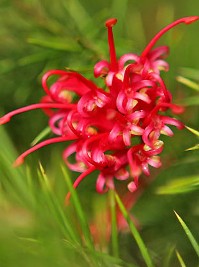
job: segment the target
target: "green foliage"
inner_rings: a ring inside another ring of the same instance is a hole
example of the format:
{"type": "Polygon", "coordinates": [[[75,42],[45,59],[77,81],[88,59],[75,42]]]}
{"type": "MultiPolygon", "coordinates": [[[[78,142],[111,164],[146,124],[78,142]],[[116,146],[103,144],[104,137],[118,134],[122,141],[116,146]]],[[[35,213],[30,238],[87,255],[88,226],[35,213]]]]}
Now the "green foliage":
{"type": "Polygon", "coordinates": [[[130,230],[132,234],[136,241],[142,255],[142,257],[143,257],[147,267],[152,267],[154,266],[152,262],[151,258],[145,245],[138,231],[132,221],[128,213],[118,195],[116,193],[115,197],[119,207],[124,217],[128,223],[130,230]]]}
{"type": "MultiPolygon", "coordinates": [[[[199,136],[199,132],[196,130],[190,127],[186,126],[186,130],[187,129],[198,138],[199,136]]],[[[199,144],[197,144],[185,150],[187,151],[194,150],[198,150],[199,148],[199,144]]]]}
{"type": "Polygon", "coordinates": [[[187,129],[192,133],[198,137],[199,137],[199,131],[196,130],[190,127],[186,126],[187,129]]]}
{"type": "Polygon", "coordinates": [[[179,82],[185,85],[198,92],[199,92],[199,85],[197,83],[190,80],[186,78],[181,76],[177,76],[176,78],[178,82],[179,82]]]}
{"type": "Polygon", "coordinates": [[[186,267],[186,266],[179,252],[177,251],[176,250],[176,255],[179,261],[181,267],[186,267]]]}
{"type": "Polygon", "coordinates": [[[185,223],[179,215],[175,212],[175,214],[181,225],[187,236],[195,251],[198,256],[199,259],[199,245],[195,239],[193,235],[185,223]]]}
{"type": "Polygon", "coordinates": [[[175,177],[166,185],[162,186],[157,189],[157,193],[160,194],[176,194],[190,192],[194,191],[199,189],[199,175],[194,175],[196,176],[190,176],[175,178],[175,177]]]}

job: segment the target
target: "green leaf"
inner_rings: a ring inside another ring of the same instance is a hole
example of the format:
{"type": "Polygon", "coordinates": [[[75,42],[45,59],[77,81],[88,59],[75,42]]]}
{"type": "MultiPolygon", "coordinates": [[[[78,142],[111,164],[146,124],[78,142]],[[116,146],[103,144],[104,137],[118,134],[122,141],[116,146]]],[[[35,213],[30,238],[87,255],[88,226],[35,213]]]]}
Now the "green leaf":
{"type": "Polygon", "coordinates": [[[71,39],[62,39],[58,40],[57,38],[48,38],[44,40],[35,38],[28,38],[27,41],[28,43],[39,46],[46,48],[50,48],[51,49],[65,51],[73,52],[81,50],[80,49],[80,45],[79,47],[78,43],[71,39]]]}
{"type": "Polygon", "coordinates": [[[77,0],[70,0],[66,1],[63,1],[63,5],[65,9],[70,15],[75,23],[77,27],[82,34],[88,33],[87,30],[88,32],[87,26],[90,26],[94,24],[94,22],[91,18],[85,7],[82,5],[81,1],[77,0]]]}
{"type": "Polygon", "coordinates": [[[177,76],[176,79],[177,81],[196,91],[199,92],[199,84],[190,80],[186,78],[181,76],[177,76]]]}
{"type": "Polygon", "coordinates": [[[195,251],[199,258],[199,245],[191,232],[185,223],[182,219],[177,213],[177,212],[174,211],[175,214],[181,225],[187,236],[195,251]]]}
{"type": "Polygon", "coordinates": [[[190,192],[195,190],[199,188],[199,175],[194,175],[196,176],[188,176],[179,178],[175,178],[166,185],[162,186],[159,187],[156,192],[158,194],[177,194],[181,193],[190,192]]]}
{"type": "MultiPolygon", "coordinates": [[[[135,264],[131,262],[132,263],[128,263],[128,262],[121,259],[122,258],[117,258],[112,256],[109,254],[102,252],[96,251],[96,255],[104,260],[104,262],[106,262],[109,264],[105,265],[107,267],[141,267],[136,264],[135,266],[135,264]]],[[[103,267],[104,267],[104,265],[102,265],[103,267]]]]}
{"type": "Polygon", "coordinates": [[[40,132],[39,135],[37,135],[31,143],[31,146],[33,146],[37,144],[39,142],[45,137],[52,132],[51,131],[51,130],[49,126],[47,127],[40,132]]]}
{"type": "Polygon", "coordinates": [[[169,244],[168,248],[165,249],[165,256],[163,260],[163,267],[170,267],[171,265],[171,259],[173,255],[174,249],[175,251],[175,247],[176,246],[172,245],[169,244]]]}
{"type": "Polygon", "coordinates": [[[52,187],[46,174],[41,164],[40,165],[40,169],[38,172],[41,188],[42,186],[42,193],[43,201],[50,211],[50,212],[56,221],[57,221],[60,228],[64,235],[69,241],[74,243],[75,244],[79,244],[80,242],[80,237],[78,236],[70,222],[70,218],[68,218],[64,212],[63,208],[60,204],[57,198],[52,189],[52,187]]]}
{"type": "Polygon", "coordinates": [[[94,246],[92,240],[91,235],[88,224],[86,216],[84,213],[82,206],[75,189],[74,189],[70,178],[67,172],[65,167],[61,166],[62,171],[64,175],[64,177],[70,192],[71,192],[71,198],[73,202],[76,212],[78,216],[80,225],[82,228],[82,233],[84,234],[84,238],[88,248],[91,250],[94,250],[94,246]]]}
{"type": "Polygon", "coordinates": [[[182,100],[182,102],[181,100],[179,104],[187,107],[190,106],[195,106],[199,105],[199,97],[197,96],[193,96],[191,97],[187,97],[182,100]]]}
{"type": "Polygon", "coordinates": [[[176,251],[176,255],[178,259],[181,266],[182,267],[186,267],[186,266],[181,256],[178,251],[176,251]]]}
{"type": "Polygon", "coordinates": [[[180,73],[181,75],[191,79],[198,80],[199,80],[199,71],[198,69],[188,68],[183,67],[185,68],[180,68],[180,73]]]}
{"type": "Polygon", "coordinates": [[[187,130],[188,130],[192,133],[198,137],[199,137],[199,131],[196,130],[190,127],[186,126],[185,126],[187,130]]]}
{"type": "Polygon", "coordinates": [[[126,220],[129,226],[131,232],[139,248],[143,258],[147,267],[152,267],[154,266],[152,262],[151,258],[145,245],[140,235],[140,234],[133,223],[125,207],[122,202],[117,193],[115,193],[115,197],[118,205],[121,211],[121,212],[126,220]]]}
{"type": "Polygon", "coordinates": [[[26,178],[24,166],[20,166],[19,168],[14,168],[13,165],[14,160],[17,158],[17,153],[12,143],[3,126],[1,126],[0,129],[0,184],[6,189],[8,197],[16,202],[21,204],[24,206],[32,205],[32,201],[31,197],[29,193],[29,188],[26,182],[26,178]]]}
{"type": "Polygon", "coordinates": [[[56,52],[47,50],[48,51],[44,51],[37,53],[33,53],[29,55],[24,56],[17,61],[18,65],[21,66],[25,66],[36,63],[41,62],[45,60],[48,60],[52,58],[55,58],[57,53],[56,52]]]}
{"type": "Polygon", "coordinates": [[[196,145],[185,150],[186,151],[196,150],[199,149],[199,144],[196,145]]]}

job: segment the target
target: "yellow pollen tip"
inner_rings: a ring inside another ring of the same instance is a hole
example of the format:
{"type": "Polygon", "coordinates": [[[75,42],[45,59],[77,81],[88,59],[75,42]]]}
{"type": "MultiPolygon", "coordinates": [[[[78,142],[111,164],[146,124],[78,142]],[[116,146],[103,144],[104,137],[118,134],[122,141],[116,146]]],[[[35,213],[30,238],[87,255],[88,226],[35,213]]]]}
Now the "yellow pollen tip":
{"type": "Polygon", "coordinates": [[[121,73],[117,73],[116,76],[119,80],[123,81],[123,75],[121,73]]]}
{"type": "Polygon", "coordinates": [[[159,140],[155,142],[154,145],[155,148],[159,148],[163,146],[164,144],[164,142],[160,140],[159,140]]]}

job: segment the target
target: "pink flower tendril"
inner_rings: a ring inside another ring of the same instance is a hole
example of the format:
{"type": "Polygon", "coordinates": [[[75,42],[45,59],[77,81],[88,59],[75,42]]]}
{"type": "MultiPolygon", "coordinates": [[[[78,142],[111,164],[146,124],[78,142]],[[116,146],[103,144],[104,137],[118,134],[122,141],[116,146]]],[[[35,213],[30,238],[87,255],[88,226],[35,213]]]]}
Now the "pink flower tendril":
{"type": "MultiPolygon", "coordinates": [[[[89,175],[95,171],[98,175],[96,182],[96,189],[99,194],[115,188],[114,179],[128,181],[128,190],[134,192],[139,186],[139,178],[142,174],[150,176],[150,166],[158,169],[161,165],[160,154],[164,147],[164,142],[160,139],[162,134],[172,137],[173,133],[170,125],[183,130],[183,123],[165,113],[169,111],[174,114],[179,114],[183,112],[183,108],[172,103],[172,96],[161,76],[161,71],[169,71],[169,65],[164,59],[168,54],[169,50],[167,46],[154,47],[162,35],[175,26],[181,23],[190,24],[198,20],[198,15],[179,19],[162,29],[149,43],[140,55],[129,53],[123,55],[117,60],[113,31],[113,26],[118,22],[114,17],[106,21],[105,25],[108,33],[109,61],[101,60],[94,67],[94,78],[103,77],[105,84],[105,89],[99,87],[92,81],[84,77],[80,73],[62,70],[51,70],[43,75],[42,84],[45,94],[39,103],[30,105],[8,113],[0,118],[0,124],[5,124],[14,116],[24,112],[40,108],[49,118],[49,126],[56,137],[48,139],[32,147],[20,155],[15,162],[15,166],[20,165],[29,154],[45,146],[61,142],[72,141],[63,152],[63,159],[70,170],[81,172],[73,185],[74,189],[89,175]],[[57,76],[56,82],[50,83],[51,77],[57,76]],[[74,154],[75,160],[70,158],[74,154]]],[[[66,203],[70,200],[71,192],[66,195],[66,203]]]]}

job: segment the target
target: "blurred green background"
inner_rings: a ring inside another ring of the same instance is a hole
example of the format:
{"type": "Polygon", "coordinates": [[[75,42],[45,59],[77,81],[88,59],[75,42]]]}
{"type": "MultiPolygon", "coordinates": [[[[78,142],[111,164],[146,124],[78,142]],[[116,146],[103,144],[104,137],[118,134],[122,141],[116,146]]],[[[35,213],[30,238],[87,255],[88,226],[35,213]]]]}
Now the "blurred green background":
{"type": "MultiPolygon", "coordinates": [[[[44,94],[41,85],[41,77],[48,69],[61,69],[68,68],[78,71],[88,78],[93,79],[93,66],[97,61],[108,57],[107,36],[104,22],[107,18],[114,17],[118,18],[118,23],[114,28],[116,47],[118,57],[127,52],[141,53],[147,43],[160,29],[174,20],[184,16],[198,15],[199,5],[198,0],[185,1],[177,0],[144,0],[140,1],[130,0],[98,0],[94,1],[86,0],[59,0],[55,1],[39,0],[0,0],[0,115],[19,107],[38,102],[44,94]]],[[[14,117],[10,123],[0,128],[0,267],[21,266],[67,266],[73,262],[75,266],[88,266],[77,252],[78,248],[73,249],[62,242],[64,234],[59,230],[60,224],[54,222],[56,215],[51,214],[51,210],[45,202],[48,198],[42,197],[43,193],[38,172],[38,160],[42,163],[48,175],[61,210],[67,187],[60,169],[61,155],[64,145],[62,144],[45,148],[28,157],[24,166],[17,169],[12,169],[12,163],[17,155],[29,148],[32,141],[47,125],[47,118],[40,110],[14,117]]],[[[185,152],[185,149],[195,145],[198,141],[196,136],[186,130],[174,132],[175,136],[171,139],[165,138],[165,149],[163,155],[163,169],[156,171],[152,171],[153,182],[144,192],[132,210],[132,214],[137,218],[141,226],[141,234],[157,266],[180,266],[173,250],[178,249],[188,266],[197,266],[198,259],[183,231],[176,219],[173,210],[177,211],[187,223],[195,236],[199,240],[198,231],[199,227],[198,166],[199,154],[198,150],[185,152]],[[173,190],[173,185],[167,188],[167,183],[177,179],[179,183],[177,190],[173,190]],[[186,177],[187,185],[183,183],[182,177],[186,177]],[[167,259],[170,252],[171,260],[167,259]]],[[[199,129],[199,95],[198,91],[176,81],[176,76],[180,75],[190,79],[198,85],[199,77],[199,21],[189,26],[180,25],[163,36],[158,44],[170,46],[171,51],[167,60],[170,65],[170,72],[162,74],[168,87],[173,94],[174,102],[183,103],[187,106],[186,112],[180,117],[183,122],[192,128],[199,129]]],[[[95,192],[95,176],[86,180],[78,190],[87,215],[90,219],[97,214],[95,207],[106,201],[106,196],[98,196],[95,192]]],[[[121,259],[134,265],[129,266],[145,266],[139,257],[136,245],[129,234],[119,234],[120,253],[121,259]]],[[[120,266],[108,259],[102,266],[120,266]]],[[[76,178],[76,173],[70,175],[76,178]]],[[[63,210],[66,217],[67,211],[63,210]]],[[[57,209],[56,205],[53,210],[57,209]]]]}

